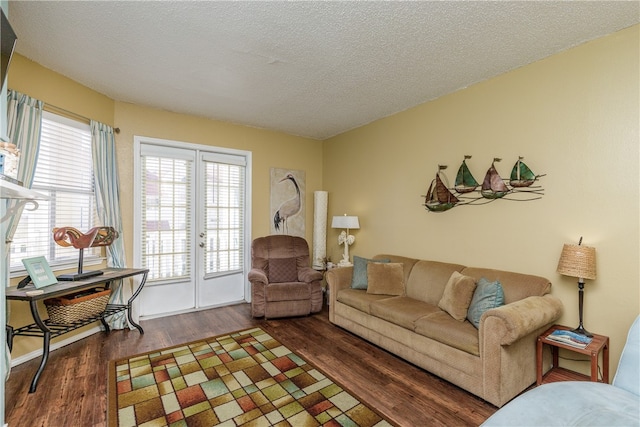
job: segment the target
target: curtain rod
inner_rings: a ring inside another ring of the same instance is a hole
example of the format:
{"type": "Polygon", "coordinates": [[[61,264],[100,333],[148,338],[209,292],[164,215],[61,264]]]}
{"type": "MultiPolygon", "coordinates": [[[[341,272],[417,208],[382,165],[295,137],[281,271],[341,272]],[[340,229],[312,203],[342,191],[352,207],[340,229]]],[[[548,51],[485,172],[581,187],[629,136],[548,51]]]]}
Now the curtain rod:
{"type": "MultiPolygon", "coordinates": [[[[44,110],[61,115],[65,116],[72,119],[80,121],[89,123],[91,119],[81,115],[59,107],[46,103],[44,103],[44,110]]],[[[119,128],[113,128],[114,132],[117,134],[121,133],[119,128]]]]}

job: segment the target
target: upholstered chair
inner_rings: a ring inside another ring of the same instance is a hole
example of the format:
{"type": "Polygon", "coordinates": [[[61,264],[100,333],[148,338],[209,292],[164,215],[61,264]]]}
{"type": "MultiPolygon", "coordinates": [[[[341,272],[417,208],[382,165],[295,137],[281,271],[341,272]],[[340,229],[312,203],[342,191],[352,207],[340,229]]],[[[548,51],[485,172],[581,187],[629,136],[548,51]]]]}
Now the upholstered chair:
{"type": "Polygon", "coordinates": [[[321,310],[323,301],[321,281],[323,277],[322,273],[312,269],[310,265],[309,246],[304,238],[285,235],[272,235],[264,237],[256,238],[252,243],[252,268],[248,275],[252,290],[251,295],[252,316],[270,318],[308,315],[321,310]]]}

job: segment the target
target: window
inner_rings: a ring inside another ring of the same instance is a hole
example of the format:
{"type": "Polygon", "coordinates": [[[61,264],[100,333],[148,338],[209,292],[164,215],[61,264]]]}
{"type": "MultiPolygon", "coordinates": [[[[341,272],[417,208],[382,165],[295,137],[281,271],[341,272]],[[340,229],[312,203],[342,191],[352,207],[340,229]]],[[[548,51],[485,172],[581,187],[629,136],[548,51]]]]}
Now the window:
{"type": "MultiPolygon", "coordinates": [[[[78,250],[72,247],[62,247],[56,244],[51,236],[53,227],[72,226],[83,232],[98,225],[95,203],[91,147],[91,134],[89,125],[45,111],[43,112],[41,138],[33,185],[33,189],[49,197],[49,200],[39,200],[39,209],[32,211],[24,209],[10,248],[11,271],[23,271],[22,259],[37,256],[45,256],[52,268],[76,267],[79,255],[78,250]]],[[[84,251],[84,262],[97,261],[101,255],[101,248],[89,248],[84,251]]]]}

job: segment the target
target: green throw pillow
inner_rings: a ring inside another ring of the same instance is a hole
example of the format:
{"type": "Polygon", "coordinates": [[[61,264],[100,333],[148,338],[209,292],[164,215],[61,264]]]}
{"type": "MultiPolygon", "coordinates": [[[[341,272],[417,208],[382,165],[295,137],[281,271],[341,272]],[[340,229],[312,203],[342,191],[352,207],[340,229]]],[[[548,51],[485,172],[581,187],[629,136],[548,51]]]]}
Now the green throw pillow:
{"type": "Polygon", "coordinates": [[[479,328],[480,319],[484,312],[490,309],[504,305],[504,294],[501,283],[498,281],[491,282],[485,278],[483,276],[478,282],[469,307],[467,315],[467,319],[477,328],[479,328]]]}
{"type": "Polygon", "coordinates": [[[351,288],[356,289],[362,289],[366,290],[368,287],[367,269],[367,265],[369,262],[388,263],[391,261],[388,259],[368,259],[357,256],[354,256],[353,269],[351,288]]]}

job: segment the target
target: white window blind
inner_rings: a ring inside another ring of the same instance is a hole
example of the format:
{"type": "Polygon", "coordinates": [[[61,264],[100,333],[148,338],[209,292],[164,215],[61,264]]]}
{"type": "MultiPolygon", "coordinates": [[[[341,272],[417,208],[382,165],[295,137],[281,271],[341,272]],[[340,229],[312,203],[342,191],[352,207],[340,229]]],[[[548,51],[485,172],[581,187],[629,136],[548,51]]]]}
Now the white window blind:
{"type": "Polygon", "coordinates": [[[206,237],[205,260],[205,274],[213,274],[240,271],[243,265],[244,207],[244,164],[231,164],[219,162],[210,162],[205,160],[205,204],[204,211],[205,215],[206,237]]]}
{"type": "MultiPolygon", "coordinates": [[[[52,228],[70,226],[83,232],[98,225],[95,203],[91,148],[91,134],[89,125],[48,112],[43,112],[41,140],[32,188],[40,193],[49,196],[48,200],[39,201],[39,209],[32,211],[24,210],[14,237],[10,254],[12,271],[23,270],[22,259],[38,256],[44,256],[52,267],[68,267],[77,266],[79,251],[72,247],[62,247],[54,243],[52,235],[52,228]]],[[[96,261],[101,255],[100,248],[89,248],[84,251],[84,262],[96,261]]]]}
{"type": "Polygon", "coordinates": [[[191,277],[191,266],[192,229],[191,194],[193,161],[191,159],[162,157],[155,155],[142,155],[142,266],[149,269],[148,281],[172,280],[191,277]]]}

